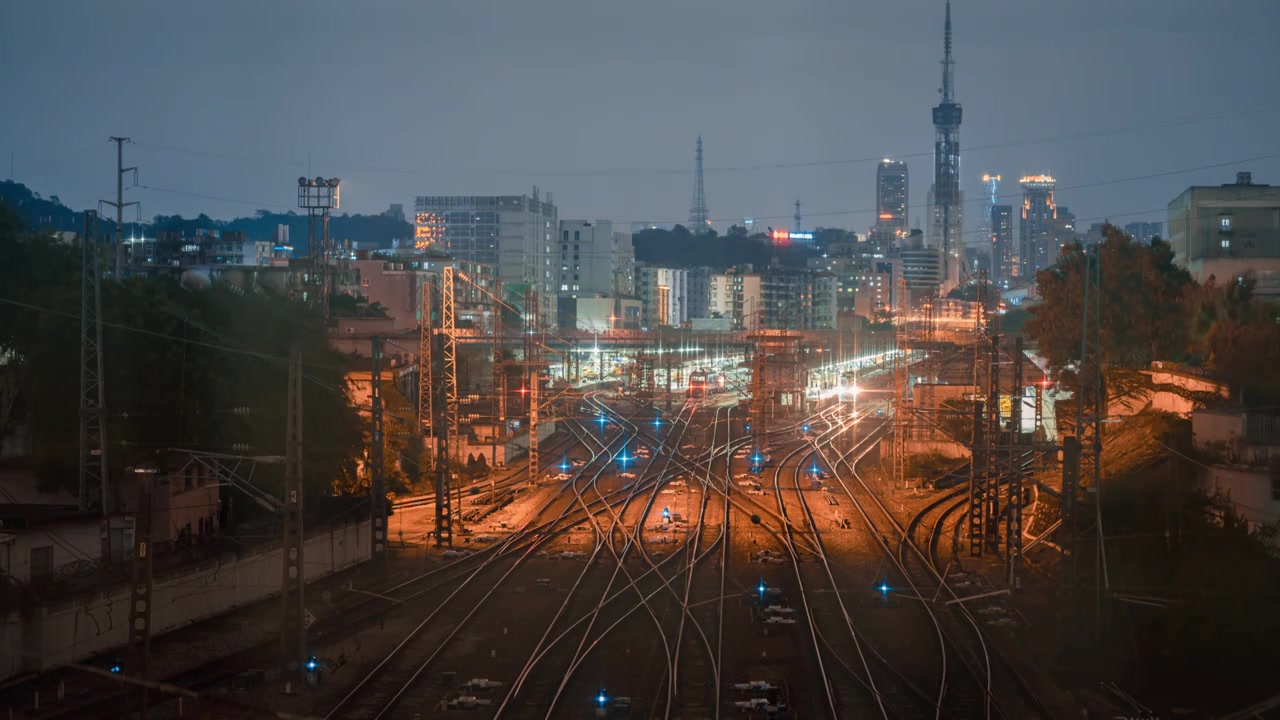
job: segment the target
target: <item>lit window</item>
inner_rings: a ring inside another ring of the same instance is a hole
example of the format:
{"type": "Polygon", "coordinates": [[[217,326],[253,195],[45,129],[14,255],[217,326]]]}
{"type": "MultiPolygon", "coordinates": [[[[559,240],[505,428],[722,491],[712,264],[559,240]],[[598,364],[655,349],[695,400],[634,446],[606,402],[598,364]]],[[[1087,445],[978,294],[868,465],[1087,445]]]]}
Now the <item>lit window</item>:
{"type": "Polygon", "coordinates": [[[1229,215],[1220,216],[1220,225],[1221,231],[1226,232],[1232,231],[1232,217],[1229,215]]]}
{"type": "Polygon", "coordinates": [[[1221,248],[1224,250],[1230,250],[1230,239],[1224,238],[1220,242],[1221,248]]]}

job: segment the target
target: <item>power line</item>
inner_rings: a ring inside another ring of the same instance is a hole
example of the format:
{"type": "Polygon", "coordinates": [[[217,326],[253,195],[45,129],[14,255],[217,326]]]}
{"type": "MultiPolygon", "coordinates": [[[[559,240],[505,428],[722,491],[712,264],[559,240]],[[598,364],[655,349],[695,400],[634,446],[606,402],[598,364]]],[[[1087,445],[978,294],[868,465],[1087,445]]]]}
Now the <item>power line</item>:
{"type": "MultiPolygon", "coordinates": [[[[688,167],[656,168],[600,168],[577,170],[543,168],[509,169],[431,168],[400,167],[368,164],[347,166],[349,172],[364,172],[411,175],[445,175],[548,176],[575,177],[646,175],[691,175],[695,172],[688,167]]],[[[1280,110],[1280,100],[1241,109],[1213,112],[1128,125],[976,146],[965,148],[966,155],[972,153],[1101,137],[1280,110]]],[[[752,172],[877,163],[887,156],[883,153],[861,157],[798,161],[782,161],[741,165],[707,167],[704,171],[717,173],[752,172]]],[[[202,156],[254,163],[296,167],[302,164],[300,160],[270,159],[191,147],[145,143],[152,147],[202,156]]],[[[912,158],[933,157],[934,150],[909,153],[888,153],[892,158],[912,158]]]]}

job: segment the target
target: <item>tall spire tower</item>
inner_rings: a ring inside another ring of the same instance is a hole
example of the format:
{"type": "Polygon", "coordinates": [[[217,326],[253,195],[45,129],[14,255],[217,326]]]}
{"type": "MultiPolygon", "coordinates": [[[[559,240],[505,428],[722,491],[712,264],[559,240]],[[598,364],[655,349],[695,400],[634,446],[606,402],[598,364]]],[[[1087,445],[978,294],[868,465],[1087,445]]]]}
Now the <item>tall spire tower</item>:
{"type": "Polygon", "coordinates": [[[934,181],[930,191],[930,240],[942,253],[942,293],[947,292],[959,284],[966,260],[963,237],[963,198],[960,189],[960,163],[959,130],[962,118],[962,108],[954,99],[954,61],[952,55],[952,37],[951,6],[948,0],[946,7],[942,69],[941,102],[931,111],[935,129],[935,164],[934,181]]]}
{"type": "Polygon", "coordinates": [[[689,229],[696,235],[706,234],[711,229],[708,209],[707,208],[704,187],[703,156],[703,143],[700,134],[697,140],[696,151],[695,180],[692,205],[689,218],[689,229]]]}

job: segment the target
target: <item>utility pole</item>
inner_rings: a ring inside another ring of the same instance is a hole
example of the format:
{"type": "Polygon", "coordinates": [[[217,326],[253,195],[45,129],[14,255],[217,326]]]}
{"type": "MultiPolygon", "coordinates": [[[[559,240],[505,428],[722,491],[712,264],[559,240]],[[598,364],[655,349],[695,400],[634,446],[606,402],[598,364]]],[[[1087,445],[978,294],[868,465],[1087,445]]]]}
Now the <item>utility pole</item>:
{"type": "Polygon", "coordinates": [[[1023,385],[1023,339],[1019,335],[1015,341],[1015,353],[1011,397],[1011,430],[1008,434],[1010,475],[1008,483],[1008,518],[1006,532],[1006,568],[1009,585],[1014,589],[1019,586],[1023,544],[1022,540],[1023,472],[1018,455],[1022,446],[1021,413],[1024,392],[1023,385]]]}
{"type": "Polygon", "coordinates": [[[503,356],[504,340],[503,334],[504,308],[502,283],[500,278],[495,278],[494,285],[495,302],[493,316],[493,350],[492,369],[496,411],[496,422],[490,467],[496,466],[496,446],[498,442],[505,442],[507,409],[506,404],[507,400],[506,373],[503,356]]]}
{"type": "Polygon", "coordinates": [[[387,552],[387,538],[386,531],[387,509],[385,470],[385,456],[384,418],[381,385],[382,339],[376,336],[372,340],[371,356],[372,360],[371,385],[371,444],[370,448],[371,498],[371,560],[376,570],[383,567],[387,552]]]}
{"type": "Polygon", "coordinates": [[[102,350],[101,305],[101,277],[97,236],[97,212],[85,210],[83,236],[81,242],[81,289],[79,451],[79,508],[85,512],[99,512],[102,518],[101,545],[102,560],[109,563],[112,558],[109,525],[112,501],[108,479],[108,450],[104,418],[106,413],[102,350]]]}
{"type": "Polygon", "coordinates": [[[431,325],[431,282],[424,278],[421,284],[418,366],[418,412],[419,432],[426,438],[431,438],[435,429],[433,370],[433,335],[431,325]]]}
{"type": "Polygon", "coordinates": [[[290,694],[301,684],[303,664],[307,656],[307,638],[305,617],[304,538],[303,526],[302,407],[302,367],[300,346],[295,344],[291,350],[288,379],[288,409],[286,433],[283,527],[281,655],[282,675],[285,694],[290,694]]]}
{"type": "MultiPolygon", "coordinates": [[[[155,468],[140,468],[133,470],[137,479],[138,498],[135,516],[133,552],[131,576],[131,592],[129,634],[126,662],[130,676],[146,682],[148,671],[151,632],[153,576],[152,555],[150,543],[155,468]]],[[[141,719],[146,720],[149,714],[149,693],[145,684],[141,689],[141,719]]]]}
{"type": "MultiPolygon", "coordinates": [[[[117,198],[115,202],[100,201],[100,203],[116,208],[116,223],[115,276],[118,280],[123,277],[124,254],[123,233],[123,209],[127,206],[139,206],[138,201],[125,203],[123,199],[123,177],[126,172],[134,172],[134,185],[137,185],[137,167],[131,167],[127,168],[123,167],[123,144],[131,142],[131,138],[121,137],[110,137],[109,140],[117,144],[117,198]]],[[[136,259],[131,258],[130,265],[136,265],[136,259]]]]}

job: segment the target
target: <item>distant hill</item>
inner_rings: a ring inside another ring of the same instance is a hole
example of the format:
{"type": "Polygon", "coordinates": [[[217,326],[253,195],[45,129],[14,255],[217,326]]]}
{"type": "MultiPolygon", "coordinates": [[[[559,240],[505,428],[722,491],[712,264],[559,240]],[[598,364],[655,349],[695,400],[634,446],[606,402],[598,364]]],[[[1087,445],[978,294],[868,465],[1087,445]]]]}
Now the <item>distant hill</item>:
{"type": "MultiPolygon", "coordinates": [[[[251,239],[274,239],[278,225],[288,225],[291,241],[298,250],[306,251],[307,217],[296,213],[274,213],[260,210],[253,216],[221,221],[202,214],[190,219],[177,215],[154,217],[147,225],[148,236],[160,231],[178,231],[191,235],[197,230],[241,230],[251,239]]],[[[16,212],[29,230],[77,231],[83,228],[83,213],[64,206],[56,195],[46,198],[18,182],[4,181],[0,183],[0,200],[16,212]]],[[[336,240],[346,240],[389,248],[393,239],[412,239],[414,227],[408,222],[384,215],[335,214],[330,221],[330,236],[336,240]]],[[[114,234],[115,222],[104,217],[99,220],[99,234],[114,234]]]]}

